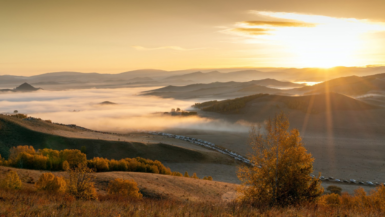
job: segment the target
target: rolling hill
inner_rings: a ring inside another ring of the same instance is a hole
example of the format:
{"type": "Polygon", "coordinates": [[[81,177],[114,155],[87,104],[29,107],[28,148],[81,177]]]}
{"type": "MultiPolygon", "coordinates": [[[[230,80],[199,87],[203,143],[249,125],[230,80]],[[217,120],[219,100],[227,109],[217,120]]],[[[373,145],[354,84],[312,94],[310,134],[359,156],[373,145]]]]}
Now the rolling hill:
{"type": "Polygon", "coordinates": [[[149,91],[143,92],[142,95],[150,95],[162,97],[167,98],[184,99],[201,98],[209,98],[222,99],[234,97],[240,97],[249,95],[253,94],[264,93],[275,94],[282,93],[282,90],[271,88],[268,86],[281,87],[290,87],[290,85],[297,85],[290,82],[286,82],[278,81],[274,79],[264,79],[262,80],[257,80],[246,82],[217,82],[206,84],[194,84],[183,86],[169,86],[149,91]]]}
{"type": "Polygon", "coordinates": [[[217,152],[207,150],[197,150],[185,148],[178,146],[166,144],[160,142],[156,143],[151,143],[131,142],[125,136],[120,136],[126,141],[120,141],[117,136],[116,139],[104,140],[104,134],[93,134],[94,139],[88,138],[79,138],[62,136],[64,131],[68,131],[74,135],[81,135],[87,133],[87,131],[71,127],[49,123],[41,120],[36,120],[20,119],[10,116],[0,115],[0,152],[1,156],[7,158],[9,154],[9,150],[12,146],[25,145],[31,145],[36,149],[49,148],[57,150],[70,149],[79,149],[84,145],[87,149],[87,157],[91,158],[96,157],[103,157],[111,159],[119,159],[126,158],[141,157],[168,163],[176,162],[181,163],[191,162],[198,163],[217,163],[232,164],[234,160],[217,152]]]}
{"type": "Polygon", "coordinates": [[[302,96],[287,96],[263,94],[260,94],[243,97],[232,99],[220,101],[210,101],[202,103],[197,103],[193,106],[205,111],[224,113],[237,113],[242,112],[242,109],[246,107],[248,103],[265,102],[272,102],[283,103],[287,107],[291,109],[298,110],[302,111],[306,113],[317,113],[331,111],[364,110],[373,109],[377,108],[377,107],[343,95],[336,93],[328,93],[324,94],[318,94],[302,96]]]}
{"type": "Polygon", "coordinates": [[[354,96],[366,94],[372,91],[385,91],[385,73],[381,74],[360,77],[358,76],[351,76],[338,78],[327,81],[311,86],[304,87],[296,89],[308,94],[316,93],[335,92],[347,95],[354,96]]]}

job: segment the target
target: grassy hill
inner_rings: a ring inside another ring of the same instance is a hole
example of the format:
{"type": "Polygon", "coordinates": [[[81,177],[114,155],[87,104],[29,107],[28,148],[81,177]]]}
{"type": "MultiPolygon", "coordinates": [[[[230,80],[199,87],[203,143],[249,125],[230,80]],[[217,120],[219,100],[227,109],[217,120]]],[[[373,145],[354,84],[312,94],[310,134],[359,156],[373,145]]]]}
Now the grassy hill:
{"type": "MultiPolygon", "coordinates": [[[[107,193],[106,191],[109,181],[117,178],[132,179],[138,183],[139,190],[145,197],[154,198],[159,198],[186,201],[213,201],[220,202],[223,200],[228,200],[235,199],[235,194],[237,185],[235,184],[182,177],[136,172],[101,172],[92,174],[95,176],[95,186],[99,194],[104,195],[107,193]]],[[[33,183],[36,182],[44,171],[11,168],[9,167],[0,166],[0,178],[3,178],[5,172],[10,169],[16,171],[23,182],[23,185],[27,188],[34,189],[33,183]]],[[[67,172],[51,172],[55,175],[67,178],[67,172]]]]}
{"type": "Polygon", "coordinates": [[[0,155],[7,158],[9,153],[9,148],[13,146],[24,145],[31,145],[36,149],[49,148],[57,150],[70,149],[79,149],[84,145],[87,149],[87,158],[99,157],[103,157],[111,159],[117,159],[139,157],[166,162],[197,162],[201,163],[208,162],[228,163],[233,161],[231,159],[219,153],[213,152],[209,154],[202,151],[189,149],[161,143],[153,144],[146,144],[138,142],[116,141],[101,140],[96,138],[92,139],[73,138],[56,135],[52,133],[42,132],[31,130],[34,128],[43,128],[54,130],[60,130],[77,131],[71,128],[41,121],[31,121],[19,119],[8,116],[0,115],[0,155]]]}
{"type": "Polygon", "coordinates": [[[329,111],[352,110],[362,110],[373,109],[377,107],[343,95],[335,93],[328,93],[326,94],[318,94],[302,96],[285,96],[264,94],[260,94],[243,97],[232,99],[220,101],[210,101],[202,103],[196,103],[193,107],[199,108],[204,111],[216,112],[223,113],[240,113],[245,106],[250,102],[277,102],[282,103],[286,106],[291,109],[298,110],[302,111],[306,113],[317,113],[329,111]]]}

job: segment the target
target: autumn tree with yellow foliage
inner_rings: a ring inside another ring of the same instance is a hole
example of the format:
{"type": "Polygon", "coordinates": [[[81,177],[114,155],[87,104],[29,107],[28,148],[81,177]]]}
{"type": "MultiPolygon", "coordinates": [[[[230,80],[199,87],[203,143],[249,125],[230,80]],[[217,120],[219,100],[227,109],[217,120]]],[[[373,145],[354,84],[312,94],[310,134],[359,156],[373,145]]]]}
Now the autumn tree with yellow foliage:
{"type": "Polygon", "coordinates": [[[61,177],[56,176],[51,173],[43,173],[40,177],[38,181],[35,183],[35,187],[39,190],[45,191],[52,192],[64,193],[65,192],[67,188],[65,180],[61,177]]]}
{"type": "Polygon", "coordinates": [[[116,195],[125,196],[136,199],[140,199],[142,198],[142,194],[139,192],[139,188],[137,187],[137,183],[133,180],[125,180],[118,178],[114,180],[111,180],[108,185],[108,193],[112,195],[116,195]]]}
{"type": "Polygon", "coordinates": [[[313,202],[323,193],[323,189],[320,184],[319,178],[313,178],[309,175],[313,172],[313,164],[314,159],[306,150],[303,146],[298,130],[294,129],[289,132],[289,121],[285,114],[281,113],[268,120],[265,125],[266,133],[267,134],[263,135],[253,127],[250,133],[250,143],[252,151],[249,157],[252,166],[243,166],[239,168],[238,177],[242,181],[242,185],[239,190],[242,194],[240,200],[257,207],[264,208],[275,206],[285,206],[299,204],[303,202],[313,202]]]}

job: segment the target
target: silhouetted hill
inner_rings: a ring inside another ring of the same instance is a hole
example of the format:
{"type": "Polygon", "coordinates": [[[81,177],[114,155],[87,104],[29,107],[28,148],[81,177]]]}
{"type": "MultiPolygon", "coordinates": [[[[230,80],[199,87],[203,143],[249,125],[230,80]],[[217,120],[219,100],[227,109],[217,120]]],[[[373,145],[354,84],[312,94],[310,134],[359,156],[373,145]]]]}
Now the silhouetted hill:
{"type": "Polygon", "coordinates": [[[265,102],[273,102],[282,103],[288,108],[302,111],[306,113],[317,113],[330,111],[353,110],[361,110],[374,109],[378,107],[337,93],[329,93],[325,94],[318,94],[302,96],[286,96],[278,95],[260,94],[237,98],[220,101],[210,101],[201,103],[197,103],[193,106],[204,111],[227,113],[239,113],[248,106],[252,106],[252,103],[265,102]]]}
{"type": "Polygon", "coordinates": [[[109,101],[105,101],[98,104],[103,105],[115,105],[117,104],[109,101]]]}
{"type": "Polygon", "coordinates": [[[5,92],[9,91],[16,92],[30,92],[39,90],[42,88],[36,88],[31,85],[27,83],[24,83],[20,85],[14,89],[1,89],[0,91],[5,92]]]}
{"type": "Polygon", "coordinates": [[[41,88],[36,88],[31,85],[27,83],[24,83],[14,89],[14,91],[19,92],[29,92],[38,90],[41,88]]]}
{"type": "Polygon", "coordinates": [[[306,93],[316,93],[335,92],[347,95],[351,95],[353,96],[366,94],[371,91],[385,91],[385,73],[381,73],[383,74],[379,74],[361,77],[355,76],[351,76],[338,78],[323,82],[324,83],[317,84],[313,86],[304,87],[297,90],[303,91],[306,93]]]}

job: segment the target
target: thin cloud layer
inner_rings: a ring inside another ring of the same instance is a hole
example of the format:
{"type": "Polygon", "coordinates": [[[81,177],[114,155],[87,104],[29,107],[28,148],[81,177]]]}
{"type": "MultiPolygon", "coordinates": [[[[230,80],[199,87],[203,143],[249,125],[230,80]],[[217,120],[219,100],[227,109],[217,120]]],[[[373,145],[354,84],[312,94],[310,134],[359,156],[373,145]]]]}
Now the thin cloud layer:
{"type": "Polygon", "coordinates": [[[241,23],[251,27],[260,26],[281,27],[312,27],[316,26],[316,24],[310,23],[299,22],[295,22],[273,21],[246,21],[241,23]]]}
{"type": "Polygon", "coordinates": [[[142,51],[160,50],[169,50],[184,51],[188,51],[197,50],[206,49],[204,48],[192,48],[190,49],[184,48],[177,46],[167,46],[157,47],[149,48],[141,46],[133,46],[134,49],[142,51]]]}

